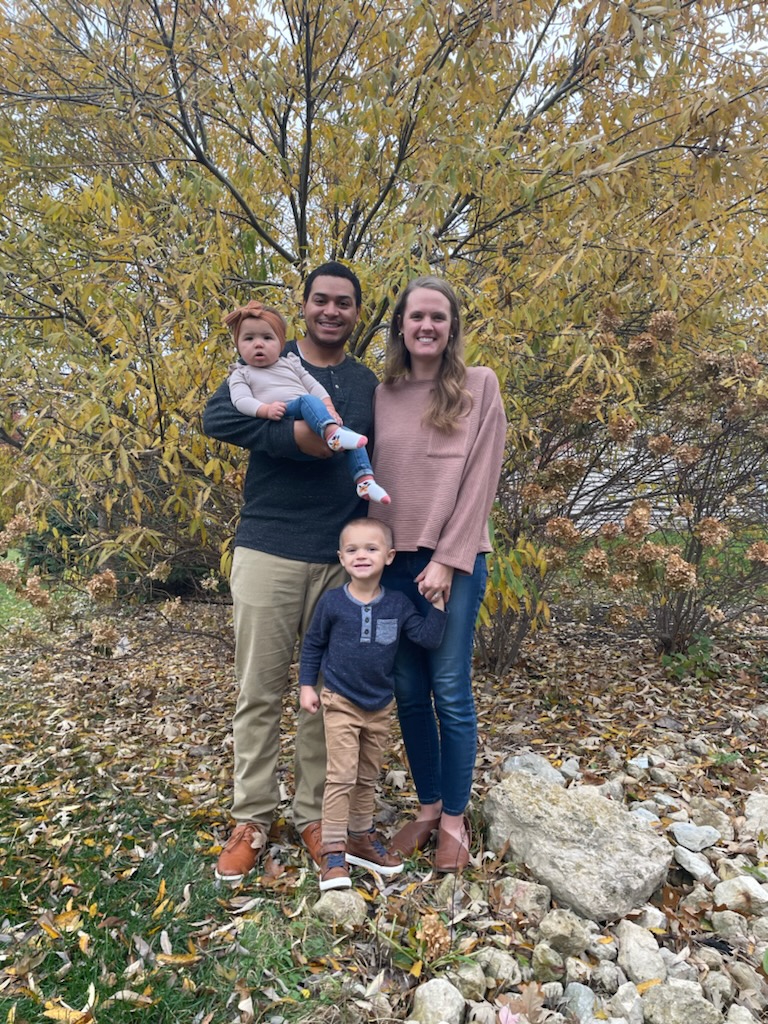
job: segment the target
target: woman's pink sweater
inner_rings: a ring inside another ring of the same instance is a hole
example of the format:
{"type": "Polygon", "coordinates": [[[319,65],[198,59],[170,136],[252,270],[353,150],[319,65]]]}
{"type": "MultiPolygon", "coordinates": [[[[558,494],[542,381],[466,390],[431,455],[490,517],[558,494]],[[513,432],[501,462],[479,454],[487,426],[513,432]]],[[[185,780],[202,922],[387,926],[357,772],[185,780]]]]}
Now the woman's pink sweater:
{"type": "Polygon", "coordinates": [[[433,550],[436,561],[471,573],[477,553],[491,551],[487,523],[502,465],[507,423],[496,376],[488,367],[467,368],[466,388],[473,398],[471,408],[457,420],[455,429],[446,433],[422,422],[430,401],[431,381],[400,380],[391,385],[380,385],[375,394],[375,443],[373,465],[376,480],[392,497],[392,505],[377,505],[370,514],[391,526],[397,551],[433,550]]]}

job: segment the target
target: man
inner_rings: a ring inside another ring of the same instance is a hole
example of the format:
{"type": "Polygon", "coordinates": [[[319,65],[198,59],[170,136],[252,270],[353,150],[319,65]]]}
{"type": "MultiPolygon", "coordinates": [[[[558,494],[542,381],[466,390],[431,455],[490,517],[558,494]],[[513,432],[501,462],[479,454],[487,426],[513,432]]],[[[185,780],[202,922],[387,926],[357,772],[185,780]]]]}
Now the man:
{"type": "MultiPolygon", "coordinates": [[[[210,399],[202,420],[206,434],[250,450],[241,515],[236,535],[230,584],[233,600],[236,674],[239,690],[233,725],[234,751],[234,795],[232,812],[236,825],[217,862],[216,876],[232,884],[239,883],[254,867],[266,845],[267,833],[280,796],[276,774],[280,719],[296,639],[308,628],[318,599],[327,588],[341,585],[345,577],[337,555],[338,532],[345,522],[367,512],[367,504],[355,495],[343,457],[332,456],[327,445],[302,421],[285,418],[276,422],[242,415],[231,404],[228,385],[225,381],[210,399]]],[[[344,352],[360,313],[361,293],[359,279],[341,263],[331,262],[318,267],[307,278],[303,291],[304,339],[286,345],[325,388],[347,427],[373,438],[372,400],[377,381],[373,373],[344,352]]],[[[299,712],[295,745],[294,822],[314,862],[321,863],[321,816],[326,757],[322,717],[299,712]]]]}

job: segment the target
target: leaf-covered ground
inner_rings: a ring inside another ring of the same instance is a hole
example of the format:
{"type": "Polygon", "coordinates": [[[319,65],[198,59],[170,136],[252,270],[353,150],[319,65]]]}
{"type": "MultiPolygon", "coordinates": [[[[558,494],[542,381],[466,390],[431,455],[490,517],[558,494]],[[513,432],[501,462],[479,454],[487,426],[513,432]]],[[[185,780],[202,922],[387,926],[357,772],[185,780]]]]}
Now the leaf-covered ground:
{"type": "MultiPolygon", "coordinates": [[[[277,819],[263,873],[234,892],[213,885],[212,866],[228,827],[232,758],[230,722],[235,696],[229,609],[218,604],[132,610],[119,618],[121,640],[110,657],[93,651],[89,626],[5,635],[0,660],[0,1020],[127,1021],[222,1023],[271,1019],[342,1021],[367,1018],[371,993],[384,984],[405,1018],[406,991],[429,973],[446,948],[443,928],[433,923],[435,885],[426,860],[418,862],[382,894],[365,874],[355,880],[371,904],[371,929],[364,937],[333,934],[313,924],[305,909],[317,900],[317,882],[286,818],[277,819]],[[322,1015],[313,995],[324,995],[322,1015]]],[[[745,794],[766,777],[765,720],[759,715],[768,683],[768,631],[735,632],[708,657],[704,679],[668,677],[647,641],[628,641],[591,627],[570,624],[530,638],[520,666],[502,680],[476,673],[481,738],[475,801],[493,784],[507,755],[527,747],[557,763],[575,756],[587,783],[609,777],[626,759],[681,735],[703,737],[708,750],[681,781],[686,794],[727,795],[738,815],[745,794]]],[[[379,811],[384,831],[415,803],[396,734],[379,811]]],[[[513,922],[486,909],[471,919],[471,939],[461,940],[461,922],[454,918],[449,946],[461,952],[485,933],[513,947],[522,941],[513,922]]],[[[285,711],[281,772],[286,798],[292,790],[291,749],[296,700],[285,711]]],[[[485,885],[504,869],[478,839],[471,876],[485,885]]],[[[637,798],[651,794],[638,783],[637,798]]]]}

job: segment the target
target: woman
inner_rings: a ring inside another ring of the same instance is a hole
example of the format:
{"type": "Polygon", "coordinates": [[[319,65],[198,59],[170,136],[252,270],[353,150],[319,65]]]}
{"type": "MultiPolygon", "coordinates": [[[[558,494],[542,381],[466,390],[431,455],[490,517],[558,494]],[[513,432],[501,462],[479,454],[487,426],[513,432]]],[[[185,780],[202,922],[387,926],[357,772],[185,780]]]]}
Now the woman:
{"type": "Polygon", "coordinates": [[[447,602],[448,620],[443,642],[437,651],[425,652],[406,640],[401,641],[395,671],[395,692],[401,729],[420,804],[417,819],[403,826],[393,839],[392,849],[406,856],[425,846],[437,829],[436,870],[455,871],[467,866],[471,836],[464,814],[469,799],[477,744],[476,712],[471,685],[471,664],[474,627],[487,579],[485,554],[490,550],[487,521],[499,479],[507,425],[496,376],[489,368],[465,366],[459,304],[453,289],[438,277],[423,277],[410,282],[397,301],[390,326],[384,380],[375,395],[376,440],[374,462],[376,478],[392,497],[392,505],[376,509],[376,516],[392,528],[398,556],[383,576],[384,585],[405,592],[424,614],[439,592],[447,602]]]}

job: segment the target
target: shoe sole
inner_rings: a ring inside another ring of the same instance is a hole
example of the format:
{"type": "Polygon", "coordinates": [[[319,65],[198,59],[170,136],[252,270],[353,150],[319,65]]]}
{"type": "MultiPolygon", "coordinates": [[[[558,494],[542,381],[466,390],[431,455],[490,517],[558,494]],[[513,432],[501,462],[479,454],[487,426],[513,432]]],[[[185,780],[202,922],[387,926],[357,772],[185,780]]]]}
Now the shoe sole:
{"type": "Polygon", "coordinates": [[[346,859],[347,863],[367,869],[383,876],[392,876],[400,873],[405,869],[403,864],[392,866],[386,866],[346,853],[346,859]]]}
{"type": "Polygon", "coordinates": [[[346,889],[351,888],[351,879],[343,877],[318,882],[320,891],[327,891],[335,889],[346,889]]]}
{"type": "Polygon", "coordinates": [[[248,872],[238,875],[223,875],[219,873],[217,869],[214,868],[214,873],[216,880],[225,883],[234,885],[242,883],[248,876],[252,872],[248,872]]]}

